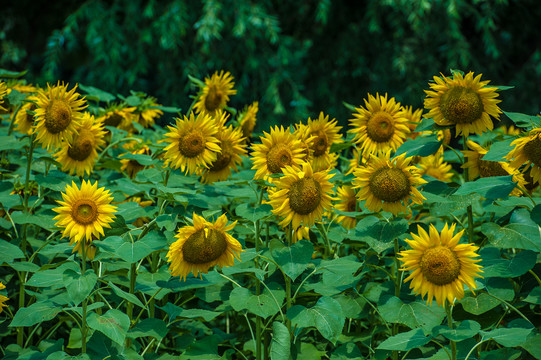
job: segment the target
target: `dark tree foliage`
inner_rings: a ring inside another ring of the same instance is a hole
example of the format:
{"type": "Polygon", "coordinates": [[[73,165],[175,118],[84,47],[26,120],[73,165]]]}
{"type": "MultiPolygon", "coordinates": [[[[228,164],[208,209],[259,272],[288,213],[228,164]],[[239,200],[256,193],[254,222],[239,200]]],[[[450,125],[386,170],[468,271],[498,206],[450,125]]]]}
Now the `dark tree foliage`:
{"type": "Polygon", "coordinates": [[[158,98],[160,103],[188,109],[196,90],[188,79],[188,74],[202,79],[221,69],[230,71],[235,78],[238,94],[232,97],[231,106],[239,108],[254,101],[260,101],[259,129],[268,129],[270,125],[285,124],[317,116],[320,110],[328,113],[344,126],[351,116],[343,101],[359,106],[367,93],[387,93],[406,105],[421,107],[428,81],[440,72],[448,76],[451,68],[480,73],[494,85],[510,85],[516,88],[505,93],[502,109],[534,114],[539,112],[539,95],[541,88],[541,51],[538,22],[541,17],[541,5],[538,0],[511,1],[505,0],[458,0],[306,1],[282,1],[214,0],[196,1],[120,0],[116,1],[92,0],[83,2],[63,0],[53,2],[19,1],[2,8],[5,20],[0,23],[0,67],[15,70],[29,69],[27,79],[42,85],[60,80],[94,86],[115,93],[128,94],[130,90],[141,91],[158,98]]]}

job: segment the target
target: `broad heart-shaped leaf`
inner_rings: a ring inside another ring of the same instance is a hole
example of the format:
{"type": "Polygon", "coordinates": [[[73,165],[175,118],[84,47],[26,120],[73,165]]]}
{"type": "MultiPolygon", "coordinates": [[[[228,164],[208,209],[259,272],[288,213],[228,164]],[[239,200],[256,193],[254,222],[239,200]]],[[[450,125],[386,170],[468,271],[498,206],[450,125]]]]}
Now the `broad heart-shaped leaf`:
{"type": "Polygon", "coordinates": [[[488,200],[493,200],[499,198],[507,198],[512,190],[516,187],[516,183],[512,179],[512,175],[507,176],[500,176],[480,178],[474,181],[464,183],[453,195],[467,195],[473,193],[479,194],[488,200]]]}
{"type": "Polygon", "coordinates": [[[42,322],[50,320],[57,316],[57,315],[62,309],[62,307],[56,305],[51,302],[46,301],[44,302],[38,302],[31,305],[27,307],[21,308],[18,310],[10,324],[11,327],[28,326],[32,326],[42,322]]]}
{"type": "Polygon", "coordinates": [[[475,315],[480,315],[498,306],[501,302],[498,300],[483,292],[484,293],[478,293],[475,295],[471,294],[465,297],[460,301],[465,311],[475,315]]]}
{"type": "Polygon", "coordinates": [[[88,326],[93,329],[101,332],[119,345],[123,345],[126,335],[130,325],[130,318],[120,310],[112,309],[103,315],[99,315],[94,312],[89,313],[87,319],[88,326]]]}
{"type": "Polygon", "coordinates": [[[151,336],[159,340],[164,338],[168,331],[167,327],[164,321],[160,319],[152,318],[147,318],[140,321],[128,332],[127,336],[130,338],[147,337],[151,336]]]}
{"type": "Polygon", "coordinates": [[[428,343],[432,338],[424,335],[424,330],[420,329],[414,329],[404,333],[400,333],[387,339],[380,344],[376,349],[392,350],[407,351],[416,348],[420,347],[428,343]]]}
{"type": "Polygon", "coordinates": [[[484,156],[483,154],[482,160],[487,161],[505,161],[505,158],[512,148],[510,146],[511,142],[515,139],[511,138],[503,141],[499,141],[492,144],[488,152],[484,156]]]}
{"type": "Polygon", "coordinates": [[[80,272],[75,271],[71,269],[66,269],[63,274],[63,282],[73,303],[76,305],[80,304],[91,292],[94,288],[97,281],[97,276],[93,270],[91,269],[86,270],[85,274],[81,276],[80,272]]]}
{"type": "Polygon", "coordinates": [[[271,254],[277,264],[279,264],[288,277],[293,281],[307,268],[312,256],[314,248],[311,242],[303,239],[289,246],[284,245],[281,241],[274,239],[270,245],[271,254]]]}
{"type": "Polygon", "coordinates": [[[440,325],[445,316],[445,312],[441,307],[434,305],[430,307],[423,302],[415,302],[407,304],[395,296],[390,297],[383,297],[380,301],[378,308],[381,315],[387,322],[403,324],[413,329],[414,328],[422,327],[425,331],[429,332],[434,327],[440,325]]]}
{"type": "Polygon", "coordinates": [[[82,85],[84,84],[79,84],[79,88],[88,94],[84,97],[90,100],[93,100],[105,102],[109,102],[115,99],[115,96],[107,92],[92,86],[82,85]]]}
{"type": "Polygon", "coordinates": [[[523,301],[534,304],[541,304],[541,287],[537,286],[539,287],[534,288],[529,294],[523,301]]]}
{"type": "Polygon", "coordinates": [[[510,259],[506,259],[502,258],[499,249],[492,247],[485,247],[478,252],[482,260],[481,264],[484,272],[482,275],[486,278],[491,277],[516,277],[524,274],[535,266],[537,257],[536,253],[529,250],[525,250],[518,252],[515,256],[510,259]]]}
{"type": "Polygon", "coordinates": [[[115,252],[115,254],[128,263],[133,263],[138,261],[155,251],[167,247],[167,241],[163,233],[156,231],[152,231],[138,241],[125,241],[115,252]]]}
{"type": "Polygon", "coordinates": [[[41,271],[36,272],[29,280],[26,284],[27,286],[42,287],[57,289],[63,286],[63,274],[67,269],[71,269],[75,272],[79,271],[79,266],[74,262],[67,262],[54,269],[49,269],[41,271]]]}
{"type": "Polygon", "coordinates": [[[541,119],[540,117],[528,115],[520,113],[512,112],[507,112],[503,111],[504,114],[516,124],[516,126],[520,127],[529,128],[537,128],[541,127],[541,119]]]}
{"type": "Polygon", "coordinates": [[[20,249],[19,247],[4,240],[0,240],[0,264],[3,264],[5,262],[9,263],[13,262],[13,260],[17,259],[24,258],[24,254],[23,253],[20,249]]]}
{"type": "Polygon", "coordinates": [[[158,307],[166,312],[169,317],[169,323],[175,321],[177,317],[194,319],[201,318],[205,321],[211,321],[222,313],[203,309],[184,309],[171,303],[168,303],[162,307],[158,306],[158,307]]]}
{"type": "Polygon", "coordinates": [[[266,286],[272,291],[272,294],[265,288],[260,295],[254,295],[247,288],[238,287],[232,290],[229,298],[230,303],[234,310],[239,311],[245,309],[261,317],[266,318],[279,312],[285,297],[285,292],[276,283],[272,283],[266,286]]]}
{"type": "Polygon", "coordinates": [[[481,325],[475,321],[471,320],[466,320],[461,322],[457,328],[451,329],[445,325],[434,327],[432,334],[435,336],[442,335],[448,339],[458,342],[472,337],[479,333],[481,325]]]}
{"type": "Polygon", "coordinates": [[[403,143],[397,150],[394,156],[394,158],[406,152],[406,157],[415,156],[419,156],[423,157],[431,155],[437,152],[441,145],[441,141],[438,140],[436,134],[428,136],[420,136],[413,140],[408,140],[403,143]]]}
{"type": "Polygon", "coordinates": [[[331,356],[330,360],[363,360],[365,359],[361,352],[355,343],[349,342],[340,346],[335,350],[333,352],[331,356]]]}
{"type": "Polygon", "coordinates": [[[272,339],[271,343],[270,356],[272,360],[276,360],[289,359],[290,355],[290,348],[291,344],[289,331],[286,326],[282,323],[278,321],[273,321],[273,330],[272,339]]]}
{"type": "Polygon", "coordinates": [[[533,356],[537,359],[541,359],[541,348],[539,345],[541,342],[541,334],[537,333],[537,334],[529,336],[528,337],[526,341],[520,345],[521,347],[525,349],[533,356]]]}
{"type": "Polygon", "coordinates": [[[92,335],[87,344],[87,352],[91,359],[122,359],[121,355],[123,344],[118,344],[112,341],[102,333],[96,330],[92,335]]]}
{"type": "Polygon", "coordinates": [[[235,211],[237,215],[247,220],[254,222],[267,216],[271,216],[272,214],[271,209],[272,211],[272,206],[268,204],[263,204],[259,206],[255,206],[251,204],[247,203],[243,203],[236,207],[235,211]]]}
{"type": "Polygon", "coordinates": [[[390,221],[383,221],[374,216],[369,216],[360,221],[356,226],[354,234],[350,238],[355,241],[361,241],[365,242],[374,250],[379,254],[390,247],[394,246],[394,239],[406,232],[408,228],[408,222],[404,219],[400,218],[396,218],[390,221]]]}
{"type": "Polygon", "coordinates": [[[538,204],[531,210],[530,215],[531,220],[536,223],[536,224],[541,226],[541,204],[538,204]]]}
{"type": "Polygon", "coordinates": [[[485,234],[492,245],[501,248],[516,248],[537,251],[537,252],[541,251],[541,234],[538,225],[532,221],[531,224],[522,224],[514,223],[501,227],[497,224],[493,223],[483,223],[480,230],[485,234]]]}
{"type": "Polygon", "coordinates": [[[117,296],[121,297],[127,301],[132,303],[142,308],[146,309],[146,307],[135,295],[124,291],[115,285],[111,282],[108,283],[108,284],[117,296]]]}
{"type": "Polygon", "coordinates": [[[525,342],[528,335],[532,332],[532,328],[498,328],[488,332],[480,331],[481,334],[484,340],[492,339],[501,345],[508,347],[512,347],[517,346],[525,342]]]}
{"type": "Polygon", "coordinates": [[[337,301],[330,297],[323,296],[319,299],[314,307],[309,308],[299,305],[295,305],[288,310],[287,313],[288,318],[291,319],[293,326],[295,326],[299,329],[310,327],[315,327],[321,334],[325,338],[335,344],[342,332],[345,321],[345,317],[340,305],[337,301]]]}

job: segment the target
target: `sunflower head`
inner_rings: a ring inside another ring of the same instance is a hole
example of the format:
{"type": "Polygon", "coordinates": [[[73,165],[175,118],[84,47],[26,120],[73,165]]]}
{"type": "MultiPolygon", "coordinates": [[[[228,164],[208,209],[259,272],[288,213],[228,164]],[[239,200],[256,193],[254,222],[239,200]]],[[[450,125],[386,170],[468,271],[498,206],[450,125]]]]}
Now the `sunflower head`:
{"type": "Polygon", "coordinates": [[[410,233],[412,239],[405,240],[413,249],[402,251],[398,255],[403,266],[400,270],[412,272],[403,282],[411,281],[410,288],[412,288],[415,294],[419,294],[423,297],[427,294],[427,301],[430,305],[435,297],[439,306],[445,306],[447,301],[452,305],[455,299],[459,300],[464,297],[464,283],[473,291],[476,287],[474,277],[481,277],[482,267],[476,264],[482,260],[476,259],[479,255],[475,252],[479,248],[473,244],[458,244],[464,230],[454,234],[456,224],[452,224],[450,228],[446,223],[440,234],[431,223],[428,234],[422,227],[418,225],[418,234],[410,233]]]}
{"type": "Polygon", "coordinates": [[[343,141],[339,132],[343,128],[337,125],[337,121],[333,119],[329,121],[329,115],[326,115],[321,111],[317,120],[308,119],[308,126],[310,131],[310,135],[314,138],[311,145],[312,155],[311,161],[315,172],[318,171],[329,168],[332,162],[332,155],[330,152],[330,148],[332,144],[342,143],[343,141]]]}
{"type": "MultiPolygon", "coordinates": [[[[3,310],[3,307],[6,307],[9,306],[4,303],[9,300],[9,298],[3,295],[0,295],[0,314],[3,310]]],[[[6,287],[1,281],[0,284],[0,290],[4,290],[6,287]]]]}
{"type": "MultiPolygon", "coordinates": [[[[21,107],[18,112],[15,118],[15,129],[19,132],[23,134],[31,135],[33,130],[34,120],[34,116],[36,108],[35,102],[28,102],[21,107]]],[[[37,100],[33,97],[30,97],[29,100],[37,100]]]]}
{"type": "MultiPolygon", "coordinates": [[[[122,165],[121,167],[121,171],[125,171],[131,179],[134,179],[138,172],[144,169],[146,165],[143,165],[134,159],[121,159],[120,161],[122,165]]],[[[137,155],[151,155],[151,151],[149,147],[136,141],[126,143],[123,147],[127,150],[132,154],[137,155]]],[[[153,168],[153,165],[149,166],[153,168]]],[[[127,154],[125,153],[120,156],[127,154]]]]}
{"type": "MultiPolygon", "coordinates": [[[[7,111],[7,107],[3,107],[3,105],[5,105],[5,98],[7,94],[7,84],[4,82],[0,80],[0,111],[7,111]]],[[[1,311],[1,307],[0,309],[1,311]]]]}
{"type": "Polygon", "coordinates": [[[259,109],[257,101],[250,105],[245,107],[242,112],[239,113],[238,117],[238,121],[240,126],[242,130],[242,134],[246,142],[249,142],[251,136],[256,124],[257,119],[256,117],[259,109]]]}
{"type": "Polygon", "coordinates": [[[427,118],[433,118],[437,124],[445,126],[452,125],[456,127],[456,135],[463,135],[467,136],[471,133],[480,134],[485,131],[494,129],[491,117],[499,120],[499,114],[502,112],[497,104],[501,101],[497,99],[498,95],[496,87],[487,87],[488,81],[481,81],[481,74],[475,77],[472,71],[464,76],[458,72],[454,72],[453,77],[434,77],[434,83],[429,84],[431,90],[425,90],[426,96],[424,103],[425,108],[430,111],[424,116],[427,118]]]}
{"type": "Polygon", "coordinates": [[[133,112],[138,108],[134,107],[127,107],[121,103],[114,103],[109,106],[101,116],[96,119],[101,122],[106,126],[114,127],[128,132],[133,132],[134,130],[133,122],[137,116],[133,112]]]}
{"type": "MultiPolygon", "coordinates": [[[[348,185],[344,185],[337,188],[337,194],[338,196],[337,201],[334,206],[334,209],[339,210],[345,212],[354,212],[361,211],[357,208],[358,204],[357,199],[355,191],[352,186],[348,185]]],[[[340,215],[336,218],[338,222],[347,229],[351,229],[355,227],[357,222],[356,218],[345,215],[340,215]]]]}
{"type": "Polygon", "coordinates": [[[214,116],[217,110],[224,108],[229,100],[229,96],[237,93],[238,92],[232,88],[234,87],[233,76],[228,72],[224,72],[223,69],[220,73],[216,72],[209,78],[205,77],[205,85],[201,90],[198,96],[198,99],[194,107],[196,113],[206,112],[213,116],[214,116]]]}
{"type": "Polygon", "coordinates": [[[443,160],[443,148],[440,148],[435,154],[424,157],[421,158],[417,164],[419,171],[420,176],[427,175],[432,177],[440,181],[445,182],[449,182],[453,175],[452,171],[452,166],[443,160]]]}
{"type": "Polygon", "coordinates": [[[171,245],[167,254],[168,262],[171,262],[169,270],[173,276],[179,276],[185,280],[187,275],[191,272],[196,276],[208,272],[209,268],[217,265],[221,267],[234,265],[234,258],[240,259],[240,253],[243,252],[242,247],[239,242],[226,232],[234,228],[236,221],[228,226],[225,214],[219,217],[214,224],[193,213],[193,226],[185,226],[180,229],[175,237],[179,239],[171,245]]]}

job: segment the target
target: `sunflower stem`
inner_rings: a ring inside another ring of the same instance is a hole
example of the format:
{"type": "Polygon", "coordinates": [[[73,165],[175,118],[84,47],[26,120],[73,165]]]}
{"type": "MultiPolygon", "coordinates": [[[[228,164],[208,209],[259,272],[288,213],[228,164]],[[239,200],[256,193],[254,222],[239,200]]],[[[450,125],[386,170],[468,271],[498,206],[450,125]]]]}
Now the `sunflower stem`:
{"type": "MultiPolygon", "coordinates": [[[[448,326],[450,329],[454,329],[454,324],[452,316],[453,305],[449,305],[445,307],[447,314],[448,326]]],[[[452,360],[456,360],[457,358],[457,352],[456,343],[454,340],[450,340],[451,352],[452,360]]]]}
{"type": "MultiPolygon", "coordinates": [[[[82,310],[81,331],[82,353],[86,355],[86,348],[87,326],[87,298],[85,298],[82,303],[82,310]]],[[[84,276],[86,269],[86,240],[82,239],[83,243],[81,246],[82,252],[81,271],[81,275],[84,276]]]]}
{"type": "MultiPolygon", "coordinates": [[[[256,359],[261,360],[262,356],[262,348],[261,344],[262,332],[262,328],[261,317],[256,315],[256,359]]],[[[254,223],[255,227],[255,248],[257,254],[260,250],[260,234],[261,230],[260,221],[259,219],[254,223]]],[[[256,294],[258,297],[261,293],[261,284],[260,280],[256,275],[256,294]]],[[[263,198],[263,194],[264,190],[262,187],[259,194],[258,201],[259,206],[261,205],[263,198]]],[[[259,259],[256,257],[254,260],[254,265],[256,269],[260,269],[259,263],[259,259]]]]}
{"type": "MultiPolygon", "coordinates": [[[[398,261],[399,245],[398,238],[394,238],[394,258],[396,273],[394,281],[395,285],[395,296],[400,299],[401,280],[399,259],[398,261]]],[[[392,330],[392,335],[394,336],[398,334],[398,323],[394,323],[392,330]]],[[[398,360],[398,351],[392,351],[392,356],[393,360],[398,360]]]]}

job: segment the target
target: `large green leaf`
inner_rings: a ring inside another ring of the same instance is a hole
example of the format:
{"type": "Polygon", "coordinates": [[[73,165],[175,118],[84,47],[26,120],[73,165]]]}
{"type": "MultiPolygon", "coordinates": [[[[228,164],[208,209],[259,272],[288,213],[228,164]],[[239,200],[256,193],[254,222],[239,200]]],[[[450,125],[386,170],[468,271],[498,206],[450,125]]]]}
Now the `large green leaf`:
{"type": "Polygon", "coordinates": [[[69,261],[65,263],[54,269],[49,269],[36,272],[29,280],[25,285],[30,286],[48,288],[57,289],[64,286],[64,282],[63,275],[65,270],[70,269],[76,272],[80,269],[78,265],[74,262],[69,261]]]}
{"type": "Polygon", "coordinates": [[[537,333],[538,334],[528,336],[527,340],[523,343],[519,345],[528,351],[531,355],[537,359],[541,359],[541,346],[538,345],[541,344],[541,334],[537,333]]]}
{"type": "Polygon", "coordinates": [[[523,224],[513,223],[502,227],[494,223],[483,223],[480,230],[485,234],[492,245],[501,248],[516,248],[537,251],[537,252],[541,251],[541,234],[538,225],[532,222],[532,224],[523,224]]]}
{"type": "Polygon", "coordinates": [[[425,157],[436,153],[441,146],[441,141],[438,140],[436,134],[428,136],[419,136],[413,140],[408,140],[403,143],[396,151],[394,157],[398,156],[406,152],[406,157],[414,156],[418,156],[425,157]]]}
{"type": "Polygon", "coordinates": [[[25,257],[23,253],[20,249],[19,246],[17,246],[6,241],[0,239],[0,264],[3,264],[4,262],[9,263],[13,262],[13,260],[23,258],[25,257]]]}
{"type": "Polygon", "coordinates": [[[44,229],[51,230],[51,231],[55,229],[55,222],[53,219],[54,215],[34,214],[26,214],[22,212],[14,212],[11,216],[13,221],[17,224],[33,224],[38,226],[44,229]]]}
{"type": "Polygon", "coordinates": [[[482,196],[488,200],[493,200],[499,198],[507,198],[512,190],[516,187],[516,183],[512,179],[512,175],[507,176],[500,176],[480,178],[474,181],[464,183],[453,195],[466,195],[476,193],[482,196]]]}
{"type": "Polygon", "coordinates": [[[266,287],[260,295],[254,295],[248,289],[240,287],[235,288],[231,293],[229,299],[230,303],[234,310],[239,311],[246,309],[255,314],[264,318],[271,316],[279,312],[285,297],[285,292],[276,283],[272,283],[266,286],[270,289],[270,293],[266,287]]]}
{"type": "Polygon", "coordinates": [[[459,342],[472,337],[479,333],[481,325],[475,321],[471,320],[465,320],[460,323],[459,326],[454,329],[450,329],[449,327],[444,325],[435,327],[433,330],[433,336],[442,335],[448,339],[459,342]]]}
{"type": "Polygon", "coordinates": [[[342,332],[345,321],[345,317],[339,303],[332,298],[323,296],[317,301],[316,305],[311,308],[307,308],[300,305],[295,305],[287,311],[287,315],[291,320],[293,325],[300,329],[310,327],[315,327],[321,334],[325,338],[335,344],[342,332]]]}
{"type": "Polygon", "coordinates": [[[507,112],[503,111],[504,114],[515,123],[517,127],[530,128],[537,128],[541,127],[541,119],[540,117],[528,115],[520,113],[512,112],[507,112]]]}
{"type": "Polygon", "coordinates": [[[537,257],[535,252],[528,250],[521,251],[509,259],[505,259],[501,257],[499,249],[492,247],[485,247],[479,251],[480,258],[482,259],[481,265],[483,266],[483,275],[485,278],[492,277],[516,277],[524,274],[535,266],[537,257]]]}
{"type": "Polygon", "coordinates": [[[148,337],[153,337],[159,340],[163,339],[167,335],[168,329],[164,321],[160,319],[152,318],[148,318],[138,321],[133,328],[128,331],[127,335],[129,338],[148,337]]]}
{"type": "Polygon", "coordinates": [[[123,345],[124,343],[127,332],[130,326],[130,318],[120,310],[111,309],[101,316],[94,312],[89,313],[87,319],[88,326],[93,329],[101,332],[119,345],[123,345]]]}
{"type": "Polygon", "coordinates": [[[419,328],[420,329],[414,329],[404,333],[400,333],[387,339],[380,344],[376,349],[393,350],[406,351],[423,346],[429,342],[431,338],[425,335],[423,330],[419,328]]]}
{"type": "Polygon", "coordinates": [[[483,339],[492,339],[498,343],[503,346],[510,347],[517,346],[525,342],[528,335],[532,332],[532,328],[527,329],[525,328],[498,328],[488,332],[480,331],[483,339]]]}
{"type": "Polygon", "coordinates": [[[335,350],[333,352],[331,356],[330,360],[363,360],[365,359],[356,344],[351,342],[342,345],[335,350]]]}
{"type": "Polygon", "coordinates": [[[475,295],[471,294],[465,297],[460,301],[465,311],[475,315],[480,315],[498,306],[501,302],[498,300],[483,292],[484,293],[478,293],[475,295]]]}
{"type": "Polygon", "coordinates": [[[275,239],[271,242],[270,247],[272,256],[278,265],[279,264],[284,272],[293,282],[307,268],[313,254],[314,248],[311,242],[303,239],[289,246],[284,245],[281,241],[275,239]]]}
{"type": "Polygon", "coordinates": [[[31,305],[27,307],[21,308],[17,311],[12,321],[9,326],[14,327],[19,327],[32,326],[42,322],[50,320],[56,317],[59,312],[60,314],[62,307],[58,306],[51,302],[46,301],[44,302],[38,302],[31,305]]]}
{"type": "Polygon", "coordinates": [[[414,328],[422,327],[425,331],[429,332],[434,327],[440,325],[445,316],[445,311],[437,305],[429,306],[422,302],[415,302],[407,304],[400,299],[394,296],[386,298],[382,298],[378,307],[378,309],[381,315],[387,322],[403,324],[413,329],[414,328]]]}
{"type": "Polygon", "coordinates": [[[91,269],[86,270],[85,274],[81,275],[80,271],[75,271],[71,269],[66,269],[63,273],[63,282],[73,303],[76,305],[80,304],[92,291],[97,282],[97,276],[93,270],[91,269]]]}
{"type": "Polygon", "coordinates": [[[243,203],[235,208],[235,213],[239,216],[249,221],[254,222],[258,220],[272,215],[272,206],[267,204],[263,204],[259,206],[255,206],[252,204],[247,203],[243,203]]]}
{"type": "Polygon", "coordinates": [[[131,294],[127,292],[118,287],[114,284],[114,283],[110,282],[108,284],[117,296],[118,296],[129,302],[130,302],[142,308],[146,309],[146,307],[139,299],[135,294],[131,294]]]}
{"type": "Polygon", "coordinates": [[[541,287],[539,286],[538,286],[532,290],[529,294],[523,301],[534,304],[541,304],[541,287]]]}
{"type": "Polygon", "coordinates": [[[406,232],[408,228],[408,221],[402,218],[394,218],[390,221],[383,221],[374,216],[370,216],[360,220],[355,229],[354,235],[350,236],[351,240],[365,242],[374,250],[379,253],[394,246],[394,239],[406,232]]]}
{"type": "Polygon", "coordinates": [[[154,251],[162,249],[167,246],[167,241],[163,233],[156,231],[152,231],[138,241],[125,241],[114,253],[123,260],[129,263],[133,263],[138,261],[150,254],[154,251]]]}
{"type": "Polygon", "coordinates": [[[291,344],[289,331],[286,326],[282,323],[278,321],[273,321],[273,329],[271,345],[270,352],[270,356],[272,360],[288,360],[290,356],[290,348],[291,344]]]}
{"type": "Polygon", "coordinates": [[[87,85],[79,84],[79,88],[88,94],[84,96],[89,100],[108,102],[115,100],[115,96],[107,92],[92,86],[87,85]]]}
{"type": "Polygon", "coordinates": [[[511,138],[503,141],[499,141],[492,144],[489,150],[482,158],[482,160],[487,161],[505,161],[505,158],[509,153],[512,148],[509,146],[514,139],[511,138]]]}

